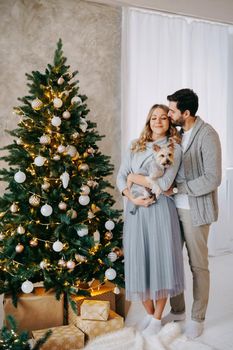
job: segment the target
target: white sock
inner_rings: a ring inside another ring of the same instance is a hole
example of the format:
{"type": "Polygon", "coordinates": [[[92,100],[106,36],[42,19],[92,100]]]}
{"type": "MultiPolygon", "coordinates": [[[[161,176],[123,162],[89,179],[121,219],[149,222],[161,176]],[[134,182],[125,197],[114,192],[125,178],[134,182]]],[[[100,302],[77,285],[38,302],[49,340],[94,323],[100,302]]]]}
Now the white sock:
{"type": "Polygon", "coordinates": [[[198,337],[203,333],[204,327],[204,322],[199,322],[192,320],[190,320],[187,325],[185,332],[186,335],[188,339],[194,339],[198,337]]]}
{"type": "Polygon", "coordinates": [[[157,334],[160,331],[161,327],[161,320],[156,319],[153,317],[152,317],[150,322],[148,326],[146,327],[142,333],[143,336],[148,336],[157,334]]]}
{"type": "Polygon", "coordinates": [[[138,323],[137,321],[136,328],[139,331],[143,331],[149,324],[153,316],[154,315],[148,314],[142,318],[138,323]]]}

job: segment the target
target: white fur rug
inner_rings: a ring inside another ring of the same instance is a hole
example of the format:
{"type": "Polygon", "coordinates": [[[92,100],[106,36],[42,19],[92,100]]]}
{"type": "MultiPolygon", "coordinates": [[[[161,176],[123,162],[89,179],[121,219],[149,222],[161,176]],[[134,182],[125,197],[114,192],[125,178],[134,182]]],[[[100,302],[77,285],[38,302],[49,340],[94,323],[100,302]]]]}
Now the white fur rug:
{"type": "Polygon", "coordinates": [[[157,335],[151,336],[147,338],[143,338],[141,334],[132,327],[126,327],[121,330],[115,332],[109,333],[103,336],[100,336],[89,342],[84,349],[87,350],[211,350],[212,348],[208,346],[197,341],[189,341],[185,336],[181,334],[180,326],[176,323],[170,323],[165,325],[157,335]]]}

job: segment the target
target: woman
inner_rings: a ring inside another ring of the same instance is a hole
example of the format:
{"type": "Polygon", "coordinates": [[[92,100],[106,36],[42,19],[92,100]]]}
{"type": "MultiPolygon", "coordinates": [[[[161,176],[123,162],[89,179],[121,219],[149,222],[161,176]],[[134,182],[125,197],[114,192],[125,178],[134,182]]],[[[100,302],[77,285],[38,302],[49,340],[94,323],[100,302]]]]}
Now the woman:
{"type": "Polygon", "coordinates": [[[157,334],[161,326],[161,318],[168,296],[174,296],[180,294],[184,288],[183,261],[179,222],[174,202],[171,198],[161,194],[155,202],[153,198],[134,197],[127,186],[127,179],[140,185],[150,187],[146,177],[138,174],[152,161],[155,154],[155,145],[162,146],[172,139],[175,143],[174,162],[156,182],[163,192],[171,187],[178,171],[181,159],[180,137],[176,130],[170,123],[167,106],[156,104],[150,109],[145,126],[138,140],[134,141],[127,153],[117,176],[117,185],[121,193],[128,198],[124,226],[124,235],[125,269],[126,299],[134,301],[142,301],[147,313],[146,317],[139,322],[137,328],[145,335],[157,334]],[[138,210],[134,210],[136,204],[138,210]]]}

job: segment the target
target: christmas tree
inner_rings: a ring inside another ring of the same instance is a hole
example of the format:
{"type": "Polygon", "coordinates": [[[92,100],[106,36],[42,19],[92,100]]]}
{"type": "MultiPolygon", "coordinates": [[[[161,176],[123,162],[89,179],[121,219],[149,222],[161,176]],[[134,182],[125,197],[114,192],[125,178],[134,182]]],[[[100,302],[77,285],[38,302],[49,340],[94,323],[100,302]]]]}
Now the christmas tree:
{"type": "Polygon", "coordinates": [[[31,347],[29,333],[25,331],[19,334],[17,331],[17,326],[14,318],[10,315],[7,316],[7,322],[8,320],[9,327],[8,327],[4,325],[1,330],[0,333],[0,350],[4,350],[2,349],[9,350],[39,350],[47,340],[51,334],[52,332],[51,330],[47,331],[41,339],[39,339],[33,347],[31,347]]]}
{"type": "Polygon", "coordinates": [[[89,112],[85,102],[87,97],[79,93],[78,81],[73,79],[78,72],[71,73],[63,55],[61,39],[55,52],[53,65],[48,64],[44,74],[37,71],[27,74],[29,95],[19,99],[21,105],[13,109],[19,117],[18,129],[8,132],[15,138],[14,143],[3,148],[8,151],[7,155],[0,158],[9,164],[9,168],[0,170],[1,180],[9,184],[0,202],[0,293],[11,292],[16,305],[19,292],[29,293],[33,290],[35,282],[42,282],[46,290],[53,288],[58,299],[63,292],[70,298],[71,294],[84,295],[89,292],[82,286],[96,279],[102,283],[110,279],[115,285],[115,293],[119,290],[118,285],[123,287],[122,222],[120,218],[121,212],[113,208],[115,201],[107,189],[112,187],[107,177],[113,172],[113,167],[110,163],[110,157],[102,154],[96,143],[102,139],[96,129],[96,124],[86,118],[89,112]]]}

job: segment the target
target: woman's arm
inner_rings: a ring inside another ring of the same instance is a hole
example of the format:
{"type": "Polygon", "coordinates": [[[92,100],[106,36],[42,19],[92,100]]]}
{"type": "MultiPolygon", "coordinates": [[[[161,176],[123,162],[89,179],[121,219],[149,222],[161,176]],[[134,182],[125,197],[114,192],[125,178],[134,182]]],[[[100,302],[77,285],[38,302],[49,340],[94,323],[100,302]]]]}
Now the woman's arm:
{"type": "Polygon", "coordinates": [[[127,183],[128,187],[133,184],[132,183],[143,186],[143,187],[152,188],[152,186],[147,179],[147,176],[142,175],[138,174],[130,173],[127,178],[127,183]]]}

